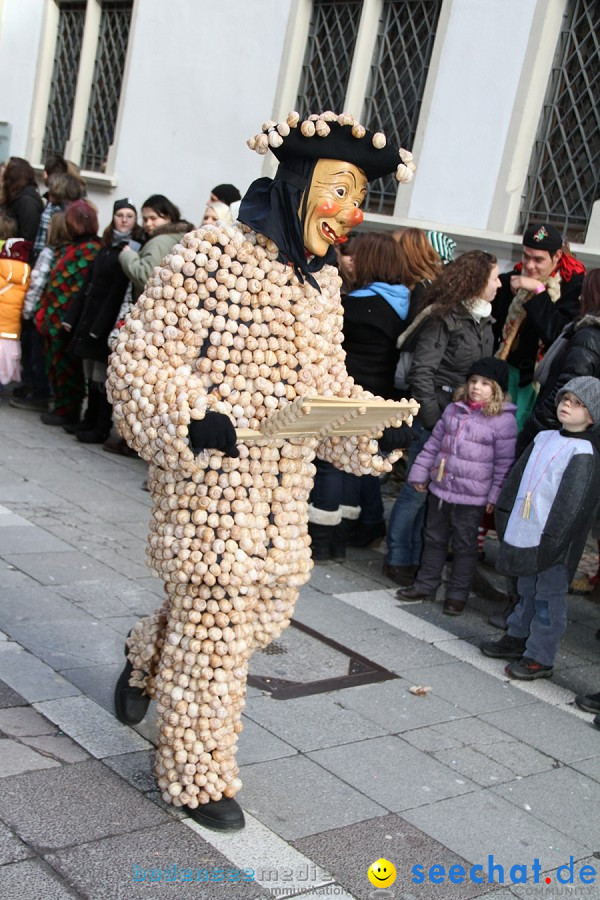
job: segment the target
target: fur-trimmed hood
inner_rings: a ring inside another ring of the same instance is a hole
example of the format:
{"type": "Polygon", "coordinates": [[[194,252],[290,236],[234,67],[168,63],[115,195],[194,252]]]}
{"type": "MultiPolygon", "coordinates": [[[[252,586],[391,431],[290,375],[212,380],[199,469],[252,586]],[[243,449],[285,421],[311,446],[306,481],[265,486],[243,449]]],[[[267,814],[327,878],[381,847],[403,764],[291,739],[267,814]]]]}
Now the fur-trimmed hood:
{"type": "Polygon", "coordinates": [[[155,230],[149,238],[150,239],[160,235],[183,234],[195,230],[195,226],[191,223],[184,220],[181,220],[177,222],[170,222],[156,228],[155,230]]]}
{"type": "Polygon", "coordinates": [[[578,320],[573,323],[573,330],[574,332],[586,327],[593,327],[600,328],[600,315],[586,314],[582,318],[578,320]]]}

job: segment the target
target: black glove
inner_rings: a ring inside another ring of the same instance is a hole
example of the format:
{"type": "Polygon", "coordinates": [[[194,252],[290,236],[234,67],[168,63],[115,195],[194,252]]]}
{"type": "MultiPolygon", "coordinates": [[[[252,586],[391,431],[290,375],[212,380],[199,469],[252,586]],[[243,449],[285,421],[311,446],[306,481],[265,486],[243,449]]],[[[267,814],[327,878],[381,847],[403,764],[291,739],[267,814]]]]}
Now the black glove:
{"type": "Polygon", "coordinates": [[[196,454],[205,449],[212,449],[221,451],[227,456],[234,458],[239,458],[239,451],[236,444],[236,432],[231,420],[224,414],[208,411],[202,420],[192,420],[189,425],[188,434],[191,449],[196,454]]]}
{"type": "Polygon", "coordinates": [[[384,429],[382,437],[378,439],[379,447],[381,452],[386,455],[397,449],[405,448],[409,446],[413,439],[412,429],[404,421],[400,427],[389,427],[384,429]]]}

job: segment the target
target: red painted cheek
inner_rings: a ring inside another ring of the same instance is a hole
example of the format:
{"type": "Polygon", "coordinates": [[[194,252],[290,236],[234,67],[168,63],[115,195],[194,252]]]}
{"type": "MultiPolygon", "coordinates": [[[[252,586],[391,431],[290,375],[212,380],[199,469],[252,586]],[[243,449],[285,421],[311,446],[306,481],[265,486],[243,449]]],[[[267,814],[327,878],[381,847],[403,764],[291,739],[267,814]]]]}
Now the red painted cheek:
{"type": "Polygon", "coordinates": [[[337,215],[341,207],[341,206],[331,199],[325,199],[316,209],[316,214],[321,217],[328,217],[337,215]]]}

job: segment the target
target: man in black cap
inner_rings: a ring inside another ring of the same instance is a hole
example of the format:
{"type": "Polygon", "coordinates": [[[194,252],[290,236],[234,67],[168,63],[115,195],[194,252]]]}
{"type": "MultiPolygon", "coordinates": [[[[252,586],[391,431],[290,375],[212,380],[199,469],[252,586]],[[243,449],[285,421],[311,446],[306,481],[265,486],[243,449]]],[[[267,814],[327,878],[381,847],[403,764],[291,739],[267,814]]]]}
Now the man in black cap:
{"type": "Polygon", "coordinates": [[[582,264],[563,249],[563,239],[557,228],[551,224],[531,225],[524,233],[522,260],[512,271],[500,276],[502,284],[494,300],[495,336],[498,346],[498,356],[507,361],[510,367],[509,392],[518,406],[517,421],[521,428],[530,412],[536,396],[531,386],[535,364],[568,323],[579,314],[579,298],[585,270],[582,264]]]}

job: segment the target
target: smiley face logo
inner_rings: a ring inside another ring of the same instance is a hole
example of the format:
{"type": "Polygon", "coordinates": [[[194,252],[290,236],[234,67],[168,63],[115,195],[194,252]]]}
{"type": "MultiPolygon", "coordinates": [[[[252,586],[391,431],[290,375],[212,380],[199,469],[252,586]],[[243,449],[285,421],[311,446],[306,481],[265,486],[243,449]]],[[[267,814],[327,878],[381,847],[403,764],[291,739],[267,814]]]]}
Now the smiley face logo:
{"type": "Polygon", "coordinates": [[[372,863],[368,870],[367,875],[369,880],[375,887],[382,888],[388,887],[395,881],[396,875],[396,870],[393,864],[384,858],[380,858],[372,863]]]}

